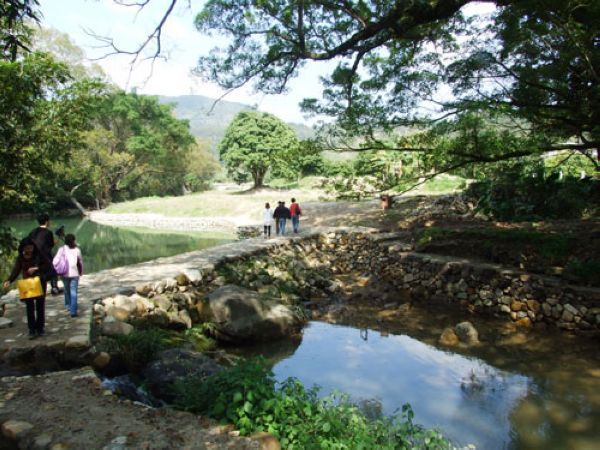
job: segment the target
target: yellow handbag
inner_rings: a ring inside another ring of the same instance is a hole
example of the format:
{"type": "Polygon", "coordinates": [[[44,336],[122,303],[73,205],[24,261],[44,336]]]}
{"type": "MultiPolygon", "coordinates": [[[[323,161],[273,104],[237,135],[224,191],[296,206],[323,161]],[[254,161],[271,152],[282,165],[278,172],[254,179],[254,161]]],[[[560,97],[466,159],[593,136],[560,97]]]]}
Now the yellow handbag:
{"type": "Polygon", "coordinates": [[[19,292],[19,296],[21,300],[25,300],[29,299],[43,296],[42,284],[39,275],[31,278],[25,278],[17,281],[17,285],[19,292]]]}

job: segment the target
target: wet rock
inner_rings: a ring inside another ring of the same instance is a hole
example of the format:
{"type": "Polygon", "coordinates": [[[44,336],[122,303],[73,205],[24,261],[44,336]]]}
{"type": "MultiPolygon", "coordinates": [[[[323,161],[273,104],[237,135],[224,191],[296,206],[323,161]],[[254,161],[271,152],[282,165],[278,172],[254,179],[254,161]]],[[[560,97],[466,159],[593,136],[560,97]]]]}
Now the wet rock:
{"type": "Polygon", "coordinates": [[[473,345],[479,343],[478,333],[474,326],[470,322],[466,321],[460,323],[455,326],[454,330],[456,334],[461,342],[467,345],[473,345]]]}
{"type": "Polygon", "coordinates": [[[451,347],[459,344],[459,339],[454,330],[454,329],[448,327],[448,328],[444,329],[438,341],[440,345],[447,346],[451,347]]]}
{"type": "Polygon", "coordinates": [[[13,321],[10,319],[4,317],[0,317],[0,329],[9,328],[13,326],[13,321]]]}
{"type": "Polygon", "coordinates": [[[205,378],[219,372],[224,369],[213,360],[200,353],[182,349],[178,348],[175,349],[169,349],[159,353],[156,359],[141,372],[146,381],[146,385],[151,393],[157,397],[167,401],[172,401],[174,398],[172,388],[176,380],[183,377],[194,377],[205,378]]]}

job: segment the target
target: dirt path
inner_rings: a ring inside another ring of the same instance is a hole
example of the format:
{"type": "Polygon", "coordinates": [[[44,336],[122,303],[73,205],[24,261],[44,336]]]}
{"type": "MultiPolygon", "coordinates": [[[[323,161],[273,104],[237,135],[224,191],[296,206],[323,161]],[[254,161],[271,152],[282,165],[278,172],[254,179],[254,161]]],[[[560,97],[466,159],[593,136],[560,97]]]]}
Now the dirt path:
{"type": "Polygon", "coordinates": [[[258,449],[258,443],[245,438],[238,438],[228,433],[214,422],[201,417],[167,408],[155,409],[114,396],[103,388],[100,381],[92,370],[83,369],[31,377],[7,377],[0,380],[0,421],[3,425],[0,437],[0,448],[17,448],[52,449],[108,449],[112,450],[141,449],[258,449]]]}

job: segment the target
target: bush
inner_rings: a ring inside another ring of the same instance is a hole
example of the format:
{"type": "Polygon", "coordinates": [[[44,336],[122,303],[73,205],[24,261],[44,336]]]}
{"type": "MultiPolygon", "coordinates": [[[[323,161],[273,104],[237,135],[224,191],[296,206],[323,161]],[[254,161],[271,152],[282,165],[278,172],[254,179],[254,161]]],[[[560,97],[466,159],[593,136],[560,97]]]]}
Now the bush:
{"type": "Polygon", "coordinates": [[[370,420],[344,394],[334,394],[324,399],[318,399],[318,388],[307,390],[298,380],[290,378],[277,387],[272,371],[267,367],[263,358],[240,362],[232,368],[204,380],[191,378],[180,380],[175,385],[176,407],[199,414],[207,414],[222,421],[233,423],[243,435],[261,431],[271,433],[279,439],[284,449],[398,449],[419,448],[426,449],[449,448],[449,443],[436,431],[424,429],[413,423],[413,413],[409,405],[405,405],[400,416],[370,420]]]}
{"type": "Polygon", "coordinates": [[[106,351],[112,354],[117,354],[122,360],[130,372],[137,372],[144,367],[155,358],[156,354],[161,351],[176,345],[168,331],[157,328],[147,328],[149,329],[133,330],[129,335],[123,336],[117,336],[105,341],[106,351]]]}
{"type": "Polygon", "coordinates": [[[486,179],[471,184],[466,191],[466,195],[477,202],[479,210],[500,220],[572,219],[598,215],[600,211],[600,182],[589,178],[583,179],[567,176],[561,180],[556,173],[545,177],[543,167],[539,170],[528,171],[524,165],[517,165],[488,175],[486,179]]]}

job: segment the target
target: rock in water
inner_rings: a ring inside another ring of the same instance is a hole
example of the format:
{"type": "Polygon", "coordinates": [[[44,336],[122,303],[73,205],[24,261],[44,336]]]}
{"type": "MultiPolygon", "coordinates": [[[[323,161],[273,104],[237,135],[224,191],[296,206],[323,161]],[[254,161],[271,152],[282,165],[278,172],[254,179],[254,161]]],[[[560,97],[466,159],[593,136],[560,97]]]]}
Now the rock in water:
{"type": "Polygon", "coordinates": [[[177,378],[190,377],[196,377],[205,378],[221,371],[222,367],[210,358],[200,353],[179,348],[165,350],[159,353],[156,360],[151,363],[143,370],[142,374],[146,380],[146,385],[149,391],[156,397],[166,401],[173,401],[173,396],[172,388],[177,378]]]}
{"type": "Polygon", "coordinates": [[[459,339],[455,332],[452,328],[446,328],[442,333],[439,339],[439,344],[446,346],[455,346],[459,344],[459,339]]]}
{"type": "Polygon", "coordinates": [[[465,344],[469,345],[473,345],[479,343],[478,333],[474,326],[470,322],[466,321],[460,323],[456,325],[454,330],[460,341],[465,344]]]}

